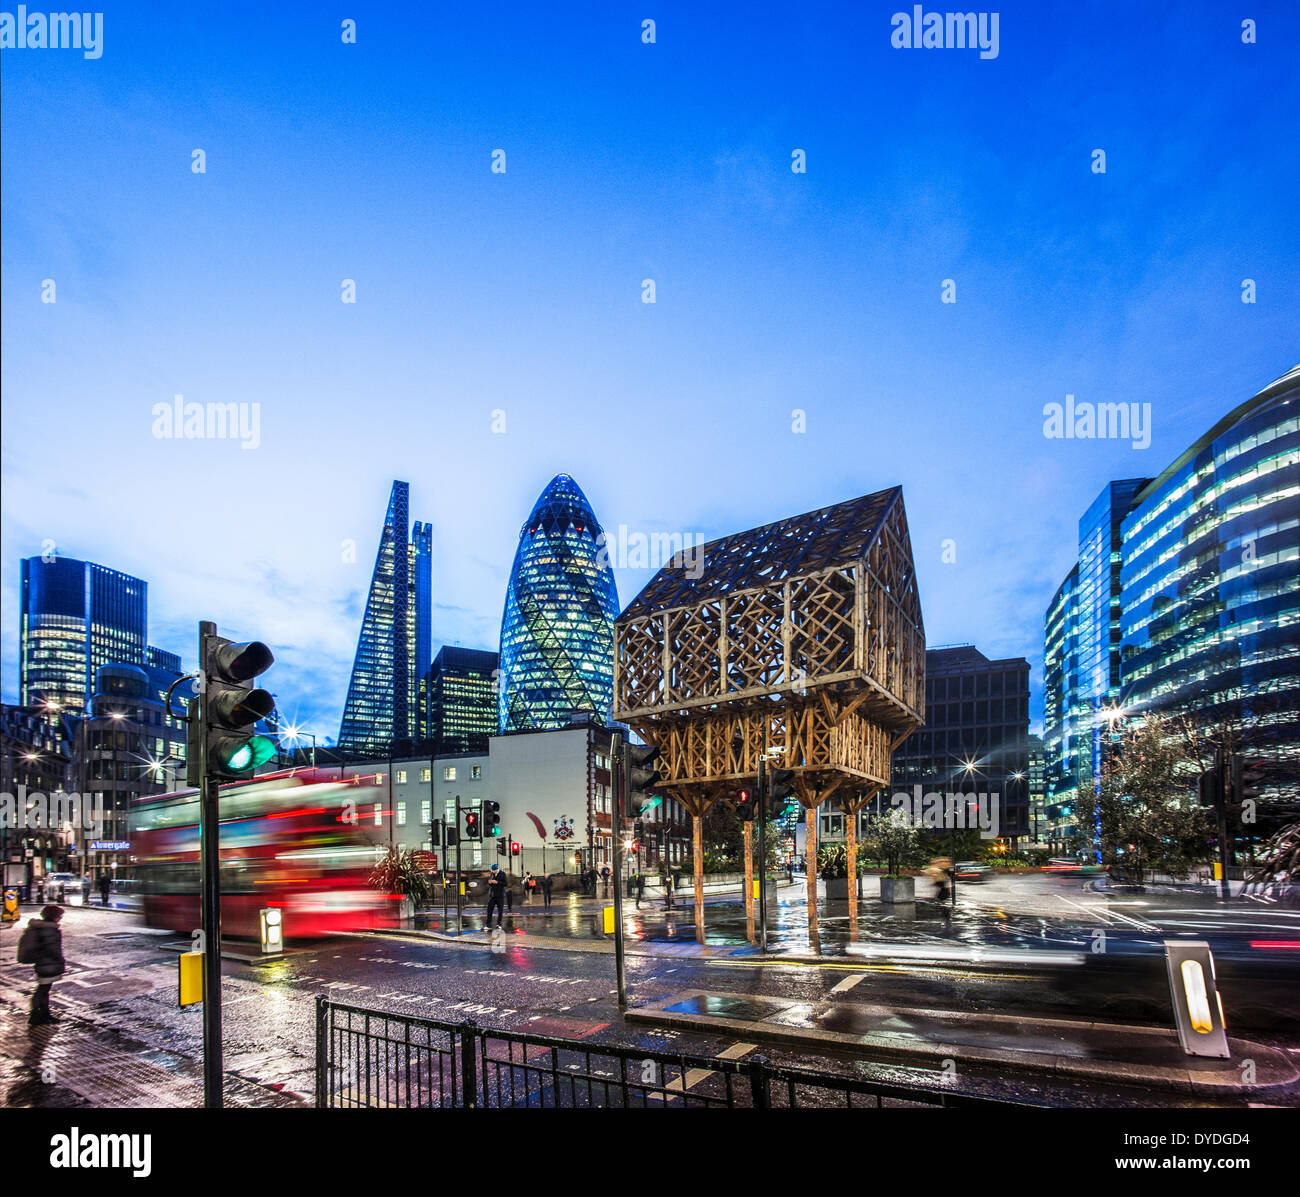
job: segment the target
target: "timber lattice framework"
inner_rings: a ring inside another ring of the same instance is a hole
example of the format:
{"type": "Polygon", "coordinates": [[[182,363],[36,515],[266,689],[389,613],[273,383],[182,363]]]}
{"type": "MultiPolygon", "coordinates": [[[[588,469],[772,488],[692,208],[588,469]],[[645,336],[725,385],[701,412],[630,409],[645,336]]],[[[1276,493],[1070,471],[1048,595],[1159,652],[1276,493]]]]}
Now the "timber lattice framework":
{"type": "Polygon", "coordinates": [[[901,487],[892,488],[714,541],[661,569],[616,622],[614,714],[660,750],[662,785],[697,817],[716,799],[755,777],[759,756],[773,748],[784,749],[778,767],[795,769],[797,796],[809,809],[833,794],[852,811],[888,783],[892,750],[923,721],[925,640],[901,487]]]}

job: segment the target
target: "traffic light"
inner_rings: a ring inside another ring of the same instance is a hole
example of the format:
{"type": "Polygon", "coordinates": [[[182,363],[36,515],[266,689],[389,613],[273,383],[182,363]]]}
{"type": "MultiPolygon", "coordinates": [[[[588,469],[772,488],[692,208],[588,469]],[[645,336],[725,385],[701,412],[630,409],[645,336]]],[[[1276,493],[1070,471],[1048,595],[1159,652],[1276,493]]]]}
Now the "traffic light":
{"type": "Polygon", "coordinates": [[[741,821],[746,822],[753,821],[755,814],[755,805],[750,791],[743,789],[738,791],[735,797],[735,809],[741,821]]]}
{"type": "Polygon", "coordinates": [[[779,817],[784,811],[794,793],[795,771],[790,769],[771,769],[767,775],[768,811],[771,818],[779,817]]]}
{"type": "Polygon", "coordinates": [[[265,672],[275,660],[269,648],[261,642],[236,643],[213,633],[203,635],[200,661],[201,701],[188,726],[187,784],[196,787],[202,784],[202,747],[206,739],[208,775],[216,779],[235,780],[253,775],[256,768],[274,755],[277,747],[270,737],[253,732],[254,725],[272,714],[276,704],[269,691],[245,684],[265,672]]]}
{"type": "Polygon", "coordinates": [[[626,774],[627,813],[633,820],[658,804],[659,798],[648,793],[659,780],[660,774],[653,765],[660,752],[654,745],[635,745],[629,744],[624,747],[626,774]]]}
{"type": "Polygon", "coordinates": [[[479,812],[467,809],[464,813],[464,835],[467,840],[481,840],[481,825],[479,812]]]}
{"type": "Polygon", "coordinates": [[[497,844],[497,851],[498,855],[505,856],[507,853],[507,848],[506,841],[502,839],[498,839],[497,844]]]}
{"type": "Polygon", "coordinates": [[[446,825],[444,838],[446,847],[454,847],[458,845],[459,839],[459,830],[453,825],[446,825]]]}
{"type": "Polygon", "coordinates": [[[1264,778],[1264,763],[1256,758],[1248,758],[1238,754],[1233,754],[1231,768],[1231,783],[1232,801],[1238,805],[1251,801],[1259,801],[1264,778]]]}
{"type": "Polygon", "coordinates": [[[497,837],[501,834],[500,829],[500,807],[498,802],[489,800],[483,803],[484,819],[484,829],[487,836],[492,837],[497,837]]]}
{"type": "Polygon", "coordinates": [[[511,841],[510,846],[510,851],[512,856],[519,856],[521,853],[521,844],[517,841],[511,841]]]}
{"type": "Polygon", "coordinates": [[[644,837],[645,829],[645,825],[643,821],[638,819],[634,822],[633,829],[633,834],[635,839],[639,840],[644,837]]]}
{"type": "Polygon", "coordinates": [[[436,848],[441,846],[441,823],[435,820],[431,821],[430,830],[431,847],[436,848]]]}

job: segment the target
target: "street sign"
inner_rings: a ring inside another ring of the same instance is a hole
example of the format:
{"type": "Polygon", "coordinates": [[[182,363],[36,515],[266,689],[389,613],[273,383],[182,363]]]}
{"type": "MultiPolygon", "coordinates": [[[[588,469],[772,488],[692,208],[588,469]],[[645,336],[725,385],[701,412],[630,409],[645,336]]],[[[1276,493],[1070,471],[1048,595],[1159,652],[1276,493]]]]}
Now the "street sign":
{"type": "Polygon", "coordinates": [[[126,851],[130,849],[131,845],[129,841],[91,841],[88,847],[92,850],[121,851],[126,851]]]}

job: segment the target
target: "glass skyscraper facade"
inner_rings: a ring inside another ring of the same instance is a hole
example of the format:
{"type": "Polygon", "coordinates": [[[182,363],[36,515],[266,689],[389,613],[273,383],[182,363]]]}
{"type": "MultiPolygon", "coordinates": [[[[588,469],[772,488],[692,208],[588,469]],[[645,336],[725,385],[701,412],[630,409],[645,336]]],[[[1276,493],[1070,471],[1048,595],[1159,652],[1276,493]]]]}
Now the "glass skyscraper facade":
{"type": "Polygon", "coordinates": [[[1185,712],[1247,724],[1282,774],[1300,758],[1300,371],[1298,366],[1228,414],[1153,480],[1132,479],[1108,484],[1080,521],[1079,562],[1050,604],[1045,619],[1045,784],[1049,818],[1063,835],[1071,833],[1067,796],[1088,772],[1099,773],[1112,716],[1137,717],[1148,711],[1185,712]]]}
{"type": "Polygon", "coordinates": [[[1123,702],[1136,713],[1152,709],[1199,712],[1253,725],[1257,731],[1255,749],[1265,749],[1300,780],[1300,370],[1298,366],[1225,417],[1141,491],[1123,523],[1122,612],[1123,702]]]}
{"type": "Polygon", "coordinates": [[[146,581],[91,562],[53,556],[23,558],[20,564],[20,701],[23,706],[43,706],[81,715],[92,696],[98,672],[105,665],[119,663],[180,672],[180,656],[147,645],[148,605],[146,581]]]}
{"type": "MultiPolygon", "coordinates": [[[[1058,794],[1068,793],[1077,784],[1079,747],[1077,733],[1075,688],[1078,675],[1077,635],[1078,614],[1076,601],[1078,570],[1077,563],[1059,588],[1047,610],[1044,661],[1044,799],[1054,806],[1058,794]]],[[[1050,817],[1055,821],[1060,812],[1053,810],[1050,817]]]]}
{"type": "Polygon", "coordinates": [[[338,747],[354,754],[385,755],[404,742],[417,742],[427,736],[427,714],[422,704],[432,645],[432,525],[417,521],[409,534],[409,485],[401,480],[393,483],[369,591],[338,739],[338,747]]]}
{"type": "Polygon", "coordinates": [[[1099,774],[1104,743],[1112,728],[1109,712],[1118,708],[1120,689],[1120,605],[1121,523],[1147,478],[1136,478],[1107,483],[1079,521],[1078,561],[1048,607],[1045,622],[1045,780],[1050,820],[1070,817],[1062,807],[1082,778],[1099,774]]]}
{"type": "Polygon", "coordinates": [[[438,754],[488,752],[488,739],[498,731],[497,675],[498,653],[445,645],[436,656],[429,674],[428,694],[429,738],[438,754]]]}
{"type": "Polygon", "coordinates": [[[547,485],[523,526],[507,589],[500,641],[498,720],[501,732],[564,727],[574,711],[587,711],[607,721],[612,707],[613,669],[613,625],[619,611],[613,572],[601,553],[604,534],[583,492],[568,474],[560,474],[547,485]]]}

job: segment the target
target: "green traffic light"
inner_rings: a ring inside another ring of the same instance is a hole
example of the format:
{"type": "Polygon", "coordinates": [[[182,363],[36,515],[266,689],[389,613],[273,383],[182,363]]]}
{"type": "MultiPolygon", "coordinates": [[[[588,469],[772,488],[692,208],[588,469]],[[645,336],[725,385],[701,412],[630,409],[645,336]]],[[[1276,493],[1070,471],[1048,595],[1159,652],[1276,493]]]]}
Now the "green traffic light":
{"type": "Polygon", "coordinates": [[[227,758],[223,767],[231,772],[249,772],[272,757],[276,750],[275,745],[269,737],[257,735],[242,744],[227,758]]]}

